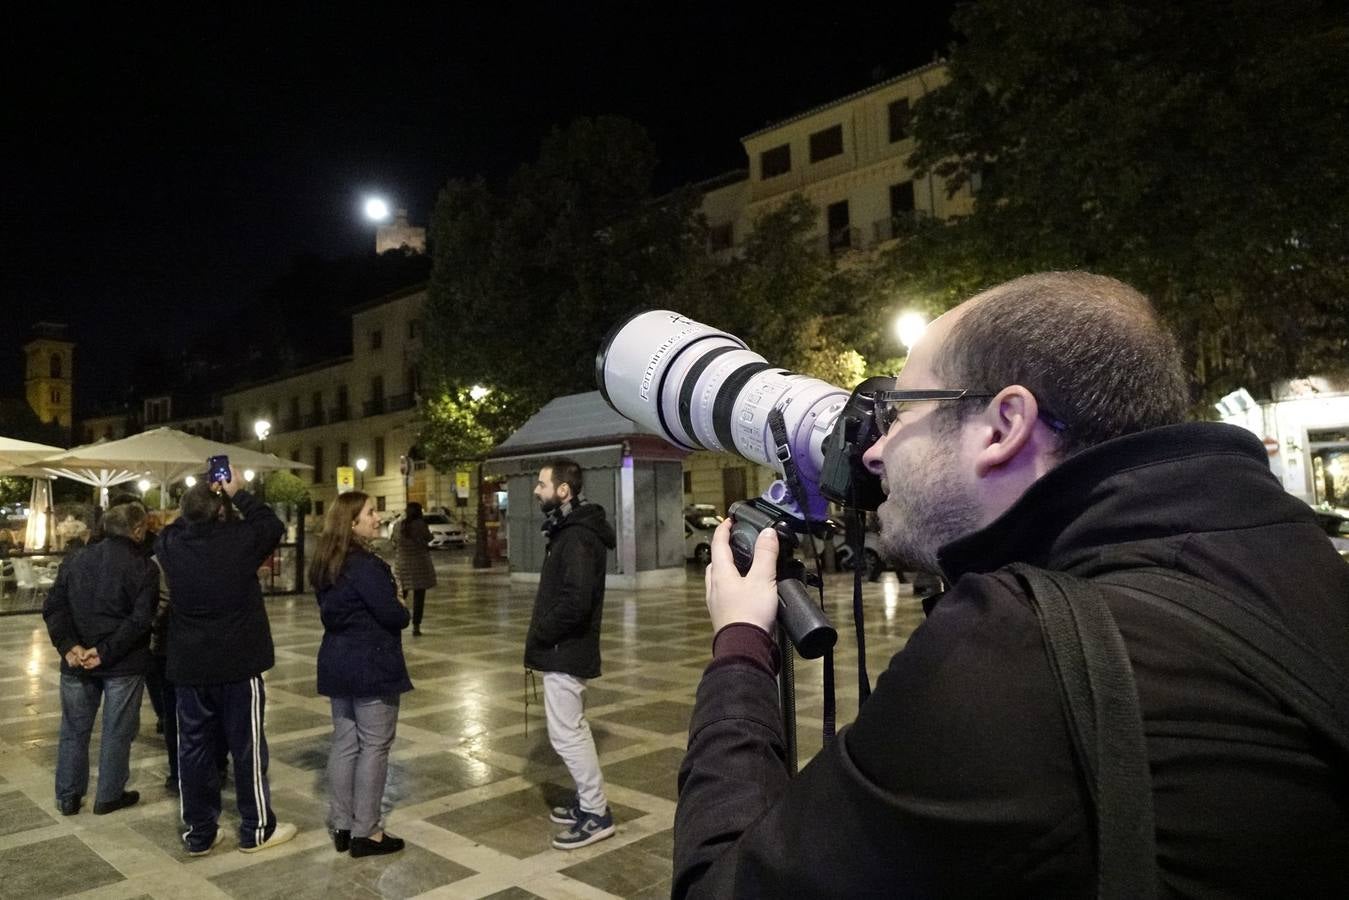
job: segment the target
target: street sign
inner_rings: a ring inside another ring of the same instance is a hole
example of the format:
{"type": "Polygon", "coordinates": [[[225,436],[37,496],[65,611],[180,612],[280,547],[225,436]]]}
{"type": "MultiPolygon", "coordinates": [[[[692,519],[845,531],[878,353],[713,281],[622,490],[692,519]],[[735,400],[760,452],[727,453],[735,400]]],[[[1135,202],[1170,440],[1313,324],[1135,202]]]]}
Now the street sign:
{"type": "Polygon", "coordinates": [[[470,491],[470,473],[466,471],[457,471],[455,474],[455,491],[459,498],[468,498],[470,491]]]}
{"type": "Polygon", "coordinates": [[[341,494],[355,490],[356,475],[354,467],[344,466],[336,467],[336,474],[337,492],[341,494]]]}

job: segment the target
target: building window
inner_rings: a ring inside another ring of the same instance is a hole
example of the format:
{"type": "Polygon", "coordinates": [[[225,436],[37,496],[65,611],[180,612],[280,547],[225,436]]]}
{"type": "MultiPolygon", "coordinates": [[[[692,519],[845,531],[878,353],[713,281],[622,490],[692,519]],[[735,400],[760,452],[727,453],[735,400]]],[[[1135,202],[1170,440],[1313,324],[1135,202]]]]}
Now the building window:
{"type": "Polygon", "coordinates": [[[382,329],[375,329],[370,332],[370,350],[379,350],[382,346],[382,329]]]}
{"type": "Polygon", "coordinates": [[[339,444],[338,465],[344,467],[349,466],[349,442],[342,442],[339,444]]]}
{"type": "Polygon", "coordinates": [[[324,464],[323,449],[321,445],[314,447],[312,465],[313,463],[312,483],[317,484],[323,484],[326,480],[323,469],[324,464]]]}
{"type": "Polygon", "coordinates": [[[688,494],[692,494],[692,473],[688,471],[682,472],[683,480],[683,493],[688,494]]]}
{"type": "Polygon", "coordinates": [[[410,366],[407,371],[407,392],[410,394],[415,394],[419,392],[420,388],[420,384],[419,371],[417,366],[410,366]]]}
{"type": "Polygon", "coordinates": [[[791,169],[790,144],[784,144],[761,153],[761,179],[765,180],[788,173],[791,169]]]}
{"type": "Polygon", "coordinates": [[[814,163],[843,154],[843,138],[841,125],[836,125],[810,135],[809,143],[810,161],[814,163]]]}
{"type": "Polygon", "coordinates": [[[713,252],[727,250],[732,247],[734,234],[733,223],[727,223],[720,225],[709,227],[709,249],[713,252]]]}
{"type": "Polygon", "coordinates": [[[407,322],[407,337],[410,339],[415,339],[419,336],[421,323],[420,320],[414,319],[407,322]]]}
{"type": "Polygon", "coordinates": [[[324,501],[320,500],[315,500],[313,506],[315,515],[322,517],[324,513],[324,501]]]}
{"type": "Polygon", "coordinates": [[[838,251],[852,247],[848,200],[830,204],[827,208],[827,224],[828,246],[831,251],[838,251]]]}
{"type": "Polygon", "coordinates": [[[994,164],[990,162],[985,162],[980,168],[971,173],[969,181],[971,193],[977,195],[983,190],[987,183],[994,173],[994,164]]]}
{"type": "Polygon", "coordinates": [[[891,143],[897,142],[910,136],[910,125],[911,119],[909,98],[901,98],[890,103],[888,107],[889,139],[891,143]]]}
{"type": "Polygon", "coordinates": [[[371,399],[378,402],[384,398],[384,381],[382,375],[377,375],[371,378],[371,399]]]}
{"type": "Polygon", "coordinates": [[[911,219],[915,209],[915,196],[914,185],[912,181],[907,181],[902,183],[891,185],[889,189],[891,218],[895,220],[911,219]]]}
{"type": "Polygon", "coordinates": [[[61,394],[59,389],[53,388],[51,391],[51,402],[54,404],[59,404],[61,401],[61,394]]]}
{"type": "Polygon", "coordinates": [[[321,423],[323,411],[322,391],[316,391],[312,393],[311,402],[311,412],[316,424],[321,423]]]}
{"type": "Polygon", "coordinates": [[[386,496],[376,496],[376,509],[381,512],[386,510],[386,496]]]}
{"type": "MultiPolygon", "coordinates": [[[[290,460],[297,463],[301,460],[301,449],[297,447],[291,450],[289,456],[290,460]]],[[[297,470],[296,468],[289,469],[290,474],[294,475],[297,470]]]]}
{"type": "Polygon", "coordinates": [[[63,377],[63,361],[61,355],[57,353],[53,353],[50,358],[50,378],[59,379],[63,377]]]}
{"type": "Polygon", "coordinates": [[[374,440],[374,472],[375,476],[383,476],[385,468],[385,442],[383,437],[376,437],[374,440]]]}

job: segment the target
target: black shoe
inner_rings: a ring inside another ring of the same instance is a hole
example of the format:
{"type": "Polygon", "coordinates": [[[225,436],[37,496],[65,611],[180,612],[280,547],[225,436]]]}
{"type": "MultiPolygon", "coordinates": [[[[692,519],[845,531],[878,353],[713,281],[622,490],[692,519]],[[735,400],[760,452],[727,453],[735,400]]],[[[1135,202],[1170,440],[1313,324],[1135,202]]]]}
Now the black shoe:
{"type": "Polygon", "coordinates": [[[141,795],[136,791],[124,791],[119,799],[103,803],[95,803],[93,810],[94,815],[103,815],[137,804],[141,795]]]}
{"type": "Polygon", "coordinates": [[[414,626],[412,632],[413,636],[421,636],[422,632],[419,626],[414,626]]]}
{"type": "Polygon", "coordinates": [[[351,833],[349,829],[344,829],[338,830],[330,829],[330,834],[334,844],[335,850],[340,853],[349,851],[351,844],[351,833]]]}
{"type": "Polygon", "coordinates": [[[158,734],[163,734],[164,730],[164,725],[162,719],[156,721],[155,732],[158,734]]]}
{"type": "Polygon", "coordinates": [[[77,796],[58,802],[58,810],[62,816],[71,816],[78,813],[82,804],[82,796],[77,796]]]}
{"type": "Polygon", "coordinates": [[[368,838],[355,837],[351,838],[350,847],[350,856],[355,857],[362,857],[376,855],[389,854],[401,851],[404,847],[404,840],[385,832],[381,841],[375,841],[368,838]]]}

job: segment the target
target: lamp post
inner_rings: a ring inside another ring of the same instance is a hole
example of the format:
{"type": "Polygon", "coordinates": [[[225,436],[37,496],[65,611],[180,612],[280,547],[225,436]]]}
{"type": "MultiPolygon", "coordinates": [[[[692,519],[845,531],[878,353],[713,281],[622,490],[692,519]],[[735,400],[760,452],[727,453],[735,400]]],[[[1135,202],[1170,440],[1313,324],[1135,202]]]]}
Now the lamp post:
{"type": "Polygon", "coordinates": [[[254,431],[260,446],[260,452],[265,453],[265,442],[270,433],[271,423],[264,419],[260,419],[254,422],[254,431]]]}
{"type": "Polygon", "coordinates": [[[368,466],[368,460],[363,457],[355,459],[355,467],[358,471],[359,485],[359,490],[363,491],[364,487],[363,478],[364,480],[364,474],[368,466]]]}

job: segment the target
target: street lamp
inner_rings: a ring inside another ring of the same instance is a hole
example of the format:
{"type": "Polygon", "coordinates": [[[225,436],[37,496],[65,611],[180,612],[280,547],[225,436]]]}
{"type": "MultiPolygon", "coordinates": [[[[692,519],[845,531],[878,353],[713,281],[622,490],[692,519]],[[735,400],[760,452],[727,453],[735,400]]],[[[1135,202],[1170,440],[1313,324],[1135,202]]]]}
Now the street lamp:
{"type": "Polygon", "coordinates": [[[923,314],[915,311],[907,311],[897,317],[894,324],[894,330],[897,338],[906,349],[910,351],[922,336],[927,327],[927,319],[923,314]]]}
{"type": "Polygon", "coordinates": [[[479,401],[491,393],[490,389],[483,386],[475,384],[470,388],[470,398],[475,402],[479,401]]]}
{"type": "Polygon", "coordinates": [[[191,475],[187,475],[184,481],[187,487],[190,488],[194,486],[197,482],[196,478],[191,475]]]}
{"type": "Polygon", "coordinates": [[[254,480],[256,473],[251,469],[245,469],[244,473],[244,477],[246,482],[250,483],[254,480]]]}
{"type": "Polygon", "coordinates": [[[153,484],[147,479],[140,479],[137,483],[137,487],[143,495],[149,491],[153,484]]]}
{"type": "Polygon", "coordinates": [[[355,459],[355,466],[359,474],[359,489],[363,491],[363,483],[364,473],[368,466],[368,460],[363,457],[355,459]]]}

